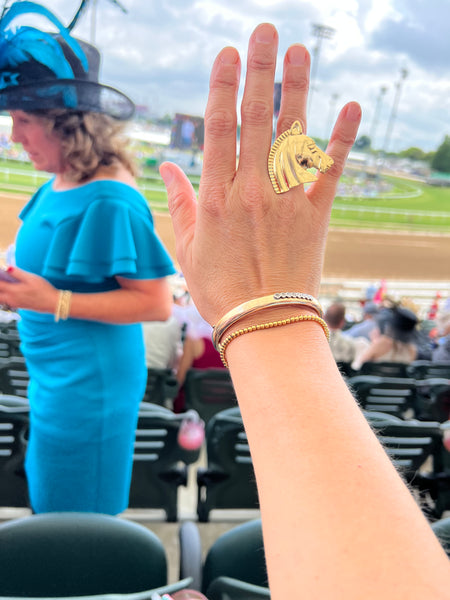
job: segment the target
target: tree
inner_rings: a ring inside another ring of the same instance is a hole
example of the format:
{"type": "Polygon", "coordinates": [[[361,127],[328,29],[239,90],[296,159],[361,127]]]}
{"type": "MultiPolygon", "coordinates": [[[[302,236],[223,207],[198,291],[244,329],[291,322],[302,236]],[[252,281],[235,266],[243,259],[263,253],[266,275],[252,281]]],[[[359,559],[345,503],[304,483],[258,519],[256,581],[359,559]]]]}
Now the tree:
{"type": "Polygon", "coordinates": [[[371,144],[371,140],[369,136],[365,135],[360,135],[355,142],[354,147],[355,149],[363,151],[363,150],[367,150],[370,148],[371,144]]]}
{"type": "Polygon", "coordinates": [[[423,161],[427,160],[427,153],[426,153],[421,149],[417,147],[410,147],[410,148],[400,152],[399,155],[400,157],[407,158],[418,161],[423,161]]]}
{"type": "Polygon", "coordinates": [[[450,136],[446,135],[444,140],[437,150],[433,158],[431,163],[431,167],[435,170],[441,172],[450,173],[450,136]]]}

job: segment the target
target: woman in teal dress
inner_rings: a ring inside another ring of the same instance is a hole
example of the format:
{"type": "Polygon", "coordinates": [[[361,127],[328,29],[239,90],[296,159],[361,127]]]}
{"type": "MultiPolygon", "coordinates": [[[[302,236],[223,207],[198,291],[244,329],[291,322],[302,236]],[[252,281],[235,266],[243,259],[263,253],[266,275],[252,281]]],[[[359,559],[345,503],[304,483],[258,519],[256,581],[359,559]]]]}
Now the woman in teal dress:
{"type": "Polygon", "coordinates": [[[96,48],[72,37],[53,15],[39,5],[25,2],[13,4],[1,19],[0,66],[0,110],[9,110],[13,120],[12,141],[22,144],[35,168],[55,175],[37,191],[19,215],[22,222],[16,238],[16,266],[9,269],[15,283],[0,282],[0,302],[18,309],[21,317],[19,325],[23,352],[29,372],[30,430],[25,467],[33,512],[64,511],[91,511],[116,514],[127,508],[137,414],[147,381],[141,321],[168,319],[171,310],[170,291],[166,276],[174,272],[172,262],[155,232],[147,202],[136,188],[134,167],[124,146],[120,122],[132,116],[133,104],[121,92],[97,83],[99,56],[96,48]],[[41,13],[60,27],[60,35],[48,34],[26,26],[12,31],[8,25],[24,10],[41,13]]]}

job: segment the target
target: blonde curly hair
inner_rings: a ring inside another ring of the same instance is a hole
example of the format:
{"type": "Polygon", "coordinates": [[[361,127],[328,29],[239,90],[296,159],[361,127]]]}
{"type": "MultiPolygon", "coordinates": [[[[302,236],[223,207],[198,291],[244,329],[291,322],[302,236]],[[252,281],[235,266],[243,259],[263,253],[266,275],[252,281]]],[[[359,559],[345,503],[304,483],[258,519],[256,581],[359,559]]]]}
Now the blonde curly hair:
{"type": "Polygon", "coordinates": [[[137,176],[137,168],[128,149],[128,140],[124,133],[125,125],[106,114],[76,111],[64,109],[53,109],[44,111],[37,111],[33,113],[42,119],[47,126],[49,133],[54,135],[61,140],[62,158],[67,167],[65,175],[69,180],[81,183],[96,175],[99,169],[114,174],[119,164],[123,165],[132,175],[137,176]]]}

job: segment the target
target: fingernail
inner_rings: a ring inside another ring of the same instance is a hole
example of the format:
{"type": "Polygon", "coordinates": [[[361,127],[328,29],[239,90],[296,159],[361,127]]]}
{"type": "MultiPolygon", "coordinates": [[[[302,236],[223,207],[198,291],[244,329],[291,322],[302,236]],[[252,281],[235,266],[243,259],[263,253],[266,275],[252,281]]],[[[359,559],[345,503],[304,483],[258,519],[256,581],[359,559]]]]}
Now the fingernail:
{"type": "Polygon", "coordinates": [[[361,108],[358,103],[351,102],[347,107],[346,114],[346,118],[351,121],[355,122],[360,120],[361,116],[361,108]]]}
{"type": "Polygon", "coordinates": [[[300,66],[305,64],[307,56],[307,52],[305,47],[301,45],[294,45],[289,48],[288,55],[288,59],[290,64],[300,66]]]}
{"type": "Polygon", "coordinates": [[[8,266],[6,270],[7,270],[8,273],[12,273],[14,270],[15,269],[11,266],[8,266]]]}
{"type": "Polygon", "coordinates": [[[166,164],[163,163],[159,168],[160,174],[166,186],[170,185],[173,179],[173,174],[170,165],[166,164]]]}
{"type": "Polygon", "coordinates": [[[262,43],[270,43],[273,41],[274,37],[274,31],[272,27],[268,25],[262,25],[256,30],[256,34],[255,38],[257,42],[262,43]]]}
{"type": "Polygon", "coordinates": [[[224,48],[220,56],[220,61],[221,59],[222,64],[226,64],[231,65],[235,64],[238,62],[239,56],[236,50],[235,49],[230,47],[231,48],[224,48]]]}

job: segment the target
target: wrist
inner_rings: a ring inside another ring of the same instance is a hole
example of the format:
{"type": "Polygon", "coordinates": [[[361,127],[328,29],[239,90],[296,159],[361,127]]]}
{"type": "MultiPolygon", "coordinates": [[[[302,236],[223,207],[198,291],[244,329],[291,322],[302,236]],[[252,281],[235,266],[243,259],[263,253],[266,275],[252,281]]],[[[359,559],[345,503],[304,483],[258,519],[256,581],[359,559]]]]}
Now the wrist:
{"type": "MultiPolygon", "coordinates": [[[[323,310],[319,302],[311,295],[300,292],[282,292],[280,293],[274,293],[243,302],[230,310],[220,318],[218,322],[214,325],[212,338],[214,346],[218,349],[226,336],[232,331],[243,327],[243,323],[248,321],[249,316],[253,319],[257,314],[263,312],[265,316],[271,308],[277,309],[281,307],[300,310],[307,309],[317,315],[322,321],[323,317],[323,310]]],[[[256,321],[251,320],[250,325],[261,323],[261,320],[256,321]]]]}
{"type": "Polygon", "coordinates": [[[71,305],[72,293],[70,290],[58,290],[58,297],[56,306],[54,314],[54,318],[55,322],[62,320],[66,320],[69,318],[71,305]]]}
{"type": "MultiPolygon", "coordinates": [[[[315,369],[319,364],[321,369],[327,361],[335,368],[335,362],[331,353],[329,343],[321,326],[313,320],[306,320],[296,323],[292,323],[286,326],[263,329],[237,337],[226,347],[226,359],[233,378],[237,371],[252,372],[258,373],[269,372],[274,368],[279,369],[281,363],[287,372],[294,370],[302,372],[306,370],[315,369]]],[[[309,315],[306,311],[303,315],[309,315]]]]}
{"type": "MultiPolygon", "coordinates": [[[[231,328],[230,333],[223,335],[217,348],[220,354],[221,359],[225,367],[228,367],[226,352],[230,344],[239,338],[249,336],[246,334],[255,334],[260,332],[264,332],[295,325],[313,323],[320,326],[323,331],[324,336],[328,345],[329,337],[329,330],[325,321],[319,315],[304,310],[300,313],[300,315],[298,310],[293,314],[287,314],[280,318],[280,310],[273,320],[267,320],[253,324],[244,325],[240,322],[238,328],[231,328]]],[[[266,315],[266,309],[264,313],[265,318],[268,319],[270,315],[266,315]]]]}

